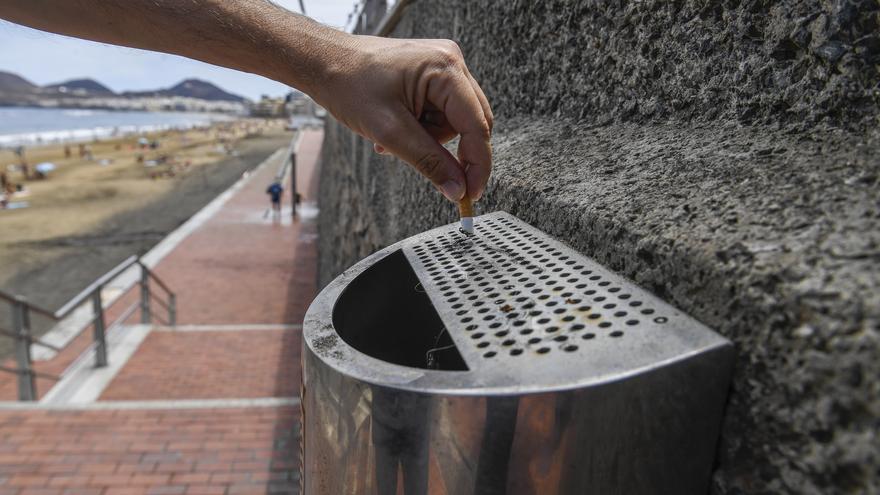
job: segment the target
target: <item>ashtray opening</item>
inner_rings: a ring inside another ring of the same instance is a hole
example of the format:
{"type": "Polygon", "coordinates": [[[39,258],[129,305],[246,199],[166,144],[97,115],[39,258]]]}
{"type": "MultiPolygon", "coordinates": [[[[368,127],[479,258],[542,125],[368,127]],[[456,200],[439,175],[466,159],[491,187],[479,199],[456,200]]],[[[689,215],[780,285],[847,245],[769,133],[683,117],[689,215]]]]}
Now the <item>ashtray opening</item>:
{"type": "Polygon", "coordinates": [[[426,292],[402,251],[398,250],[380,260],[356,277],[342,292],[333,308],[333,324],[340,337],[353,348],[374,358],[398,365],[424,369],[436,369],[450,371],[468,371],[466,365],[426,292]]]}

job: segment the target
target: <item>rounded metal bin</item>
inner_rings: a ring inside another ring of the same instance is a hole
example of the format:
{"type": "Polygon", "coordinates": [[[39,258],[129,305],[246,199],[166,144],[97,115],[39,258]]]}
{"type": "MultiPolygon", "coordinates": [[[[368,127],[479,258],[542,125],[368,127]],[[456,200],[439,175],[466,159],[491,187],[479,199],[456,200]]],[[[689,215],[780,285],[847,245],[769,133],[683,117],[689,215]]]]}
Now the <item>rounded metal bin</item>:
{"type": "Polygon", "coordinates": [[[508,214],[499,212],[479,217],[472,238],[450,225],[409,238],[367,257],[328,285],[310,306],[303,328],[303,487],[306,495],[541,494],[701,494],[707,491],[733,357],[730,343],[703,325],[607,269],[508,214]]]}

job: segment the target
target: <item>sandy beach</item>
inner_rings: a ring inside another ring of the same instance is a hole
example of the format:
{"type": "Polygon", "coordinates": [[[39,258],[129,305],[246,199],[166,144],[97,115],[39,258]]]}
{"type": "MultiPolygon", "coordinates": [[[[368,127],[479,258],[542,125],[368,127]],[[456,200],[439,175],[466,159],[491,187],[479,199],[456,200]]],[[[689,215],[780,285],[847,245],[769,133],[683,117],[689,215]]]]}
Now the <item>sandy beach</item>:
{"type": "MultiPolygon", "coordinates": [[[[144,147],[138,136],[88,143],[90,156],[79,157],[78,143],[70,145],[70,157],[66,156],[64,144],[25,149],[25,156],[31,168],[31,177],[27,178],[8,164],[18,164],[18,157],[10,150],[0,150],[0,170],[7,170],[8,181],[24,186],[8,200],[14,205],[26,203],[28,207],[16,209],[0,209],[0,290],[21,295],[49,309],[57,308],[93,280],[130,255],[143,253],[238,179],[247,170],[256,166],[274,151],[288,143],[291,135],[283,129],[283,122],[248,119],[201,129],[159,132],[142,136],[148,144],[144,147]],[[57,167],[42,180],[33,175],[34,164],[51,161],[57,167]]],[[[0,327],[8,327],[8,305],[0,303],[0,327]]],[[[0,356],[7,354],[11,341],[0,339],[0,356]]],[[[35,322],[36,330],[46,330],[46,323],[35,322]]]]}

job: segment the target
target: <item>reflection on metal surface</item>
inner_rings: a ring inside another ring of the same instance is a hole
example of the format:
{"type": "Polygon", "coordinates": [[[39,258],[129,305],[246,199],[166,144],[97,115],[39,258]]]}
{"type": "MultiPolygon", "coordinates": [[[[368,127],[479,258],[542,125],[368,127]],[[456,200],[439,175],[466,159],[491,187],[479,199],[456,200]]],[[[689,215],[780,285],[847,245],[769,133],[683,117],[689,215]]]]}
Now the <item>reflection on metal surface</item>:
{"type": "Polygon", "coordinates": [[[464,239],[455,224],[418,235],[374,254],[340,276],[317,297],[305,319],[303,360],[304,484],[306,494],[584,494],[679,494],[706,493],[732,361],[731,344],[709,329],[612,272],[504,212],[477,217],[476,237],[464,239]]]}

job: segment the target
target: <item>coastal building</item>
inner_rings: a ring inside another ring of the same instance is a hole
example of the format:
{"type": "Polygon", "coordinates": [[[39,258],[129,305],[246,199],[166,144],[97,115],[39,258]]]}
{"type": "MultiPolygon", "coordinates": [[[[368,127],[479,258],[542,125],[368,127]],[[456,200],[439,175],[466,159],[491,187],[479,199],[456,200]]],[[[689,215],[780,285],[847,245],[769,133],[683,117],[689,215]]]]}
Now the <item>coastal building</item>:
{"type": "Polygon", "coordinates": [[[286,103],[285,98],[281,97],[270,97],[266,95],[262,95],[259,101],[252,103],[249,108],[250,115],[254,117],[273,118],[280,118],[287,117],[289,113],[286,103]]]}
{"type": "Polygon", "coordinates": [[[73,108],[142,111],[170,111],[224,113],[242,115],[247,114],[247,107],[245,103],[233,101],[215,101],[183,96],[154,96],[132,97],[108,96],[106,97],[97,97],[55,98],[38,100],[38,106],[49,108],[73,108]]]}

